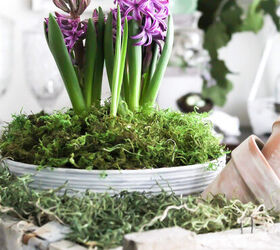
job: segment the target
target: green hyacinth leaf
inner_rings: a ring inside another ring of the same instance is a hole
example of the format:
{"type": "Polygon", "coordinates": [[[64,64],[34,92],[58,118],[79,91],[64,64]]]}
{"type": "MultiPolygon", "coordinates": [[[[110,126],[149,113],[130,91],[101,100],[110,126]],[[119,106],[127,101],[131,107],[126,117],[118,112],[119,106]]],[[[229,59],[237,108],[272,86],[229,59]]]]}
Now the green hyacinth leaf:
{"type": "Polygon", "coordinates": [[[112,14],[111,12],[108,16],[107,21],[105,26],[104,45],[104,51],[106,67],[107,75],[110,87],[112,90],[112,79],[113,75],[114,59],[114,52],[113,43],[112,28],[113,30],[112,21],[112,14]]]}
{"type": "Polygon", "coordinates": [[[72,62],[65,44],[63,36],[58,24],[56,21],[54,16],[51,13],[49,17],[48,32],[48,38],[49,46],[57,65],[63,80],[75,112],[80,113],[85,110],[85,104],[82,93],[76,73],[72,64],[72,62]]]}
{"type": "Polygon", "coordinates": [[[96,59],[97,43],[97,38],[95,26],[92,19],[90,18],[88,22],[87,34],[86,36],[85,57],[86,55],[85,62],[85,68],[84,72],[85,82],[84,93],[86,104],[88,108],[90,107],[92,102],[92,98],[93,84],[92,85],[93,79],[94,71],[96,59]]]}
{"type": "Polygon", "coordinates": [[[92,101],[94,104],[99,105],[100,103],[101,97],[102,85],[104,66],[104,24],[105,26],[104,18],[104,14],[102,8],[99,8],[98,13],[98,17],[97,34],[98,32],[97,41],[97,48],[95,66],[93,82],[93,86],[92,101]]]}
{"type": "Polygon", "coordinates": [[[170,57],[172,52],[174,39],[174,25],[172,16],[170,14],[168,22],[168,29],[164,47],[160,58],[156,67],[156,69],[151,80],[151,85],[150,83],[145,94],[145,96],[143,96],[143,103],[144,105],[153,106],[155,102],[160,86],[162,80],[166,71],[170,57]]]}
{"type": "Polygon", "coordinates": [[[252,31],[256,33],[257,32],[263,27],[264,22],[263,15],[259,7],[260,7],[261,0],[254,0],[249,7],[249,8],[246,19],[244,21],[243,25],[241,29],[243,31],[252,31]]]}
{"type": "Polygon", "coordinates": [[[123,36],[121,52],[120,70],[119,80],[118,85],[118,99],[117,103],[119,104],[120,97],[124,75],[126,60],[127,53],[128,37],[128,22],[126,17],[125,20],[123,32],[122,36],[123,36]]]}
{"type": "Polygon", "coordinates": [[[115,47],[115,51],[114,64],[112,82],[112,96],[111,107],[110,111],[112,116],[116,116],[117,114],[118,100],[118,86],[120,77],[121,57],[121,35],[122,37],[121,31],[122,27],[121,26],[121,16],[119,7],[118,5],[117,25],[116,38],[115,47]]]}

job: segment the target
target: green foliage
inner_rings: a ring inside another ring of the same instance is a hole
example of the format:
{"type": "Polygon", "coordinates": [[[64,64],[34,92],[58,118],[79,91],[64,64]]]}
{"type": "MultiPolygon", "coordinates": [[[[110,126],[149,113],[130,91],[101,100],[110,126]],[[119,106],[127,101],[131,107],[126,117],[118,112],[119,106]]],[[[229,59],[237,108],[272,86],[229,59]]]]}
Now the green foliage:
{"type": "Polygon", "coordinates": [[[95,26],[91,17],[88,21],[85,50],[85,57],[84,78],[84,96],[87,107],[88,109],[92,104],[93,81],[94,71],[94,66],[96,61],[97,41],[97,36],[95,26]]]}
{"type": "Polygon", "coordinates": [[[278,31],[280,30],[280,26],[279,17],[277,14],[277,9],[279,6],[278,2],[274,0],[262,0],[260,4],[261,8],[266,14],[270,15],[274,23],[275,24],[278,31]]]}
{"type": "MultiPolygon", "coordinates": [[[[94,75],[92,85],[93,90],[92,91],[92,102],[93,104],[98,106],[100,105],[102,90],[102,86],[104,67],[104,62],[105,58],[104,51],[104,37],[105,23],[104,19],[105,17],[103,11],[101,7],[99,7],[98,10],[98,15],[97,34],[98,34],[97,38],[97,42],[96,59],[94,67],[94,75]]],[[[90,54],[91,57],[94,54],[90,54]]]]}
{"type": "MultiPolygon", "coordinates": [[[[214,58],[218,58],[218,49],[222,48],[224,46],[229,42],[230,38],[226,32],[226,28],[225,24],[221,23],[217,23],[219,24],[212,25],[208,28],[206,33],[205,34],[205,40],[204,48],[208,50],[211,57],[214,58]]],[[[212,64],[215,65],[215,63],[212,64]]]]}
{"type": "Polygon", "coordinates": [[[48,25],[44,24],[46,39],[52,54],[55,60],[63,80],[73,107],[76,113],[79,114],[88,109],[93,104],[97,106],[100,105],[101,95],[101,91],[104,67],[104,39],[105,19],[104,14],[101,8],[95,10],[98,16],[98,25],[94,24],[91,18],[87,20],[88,24],[86,33],[84,38],[77,41],[72,51],[69,53],[65,44],[64,38],[60,28],[54,16],[50,13],[48,25]]]}
{"type": "Polygon", "coordinates": [[[233,34],[238,32],[249,31],[258,32],[263,27],[264,19],[264,15],[266,14],[270,15],[277,29],[280,30],[280,20],[276,13],[277,11],[278,4],[277,0],[253,0],[248,9],[247,13],[241,8],[236,0],[217,0],[213,1],[205,0],[198,0],[198,10],[202,12],[202,16],[199,23],[200,28],[204,30],[205,32],[204,48],[208,51],[211,58],[210,65],[211,63],[211,75],[216,82],[216,86],[208,86],[206,79],[204,82],[203,93],[204,97],[210,98],[216,105],[223,106],[226,102],[226,97],[232,88],[232,84],[227,78],[230,71],[222,60],[219,59],[218,54],[218,49],[226,46],[231,39],[233,34]]]}
{"type": "MultiPolygon", "coordinates": [[[[138,111],[141,105],[148,109],[154,106],[159,89],[161,81],[166,70],[171,54],[174,33],[173,26],[173,19],[169,16],[167,36],[166,41],[162,41],[163,50],[161,55],[153,58],[154,62],[151,64],[149,46],[138,46],[136,40],[131,37],[139,34],[142,24],[133,19],[126,20],[125,24],[123,23],[124,19],[123,13],[120,12],[117,18],[117,28],[113,24],[113,9],[106,17],[101,7],[94,12],[98,20],[89,19],[84,21],[81,25],[85,25],[87,28],[86,34],[80,37],[75,43],[71,51],[68,51],[63,36],[62,29],[57,22],[56,18],[50,13],[48,24],[44,23],[44,29],[47,42],[55,60],[65,85],[74,110],[78,114],[88,110],[93,105],[100,106],[101,102],[101,98],[104,62],[106,66],[107,75],[112,94],[111,115],[115,116],[119,113],[123,113],[123,105],[126,105],[130,111],[138,111]],[[147,87],[143,96],[143,86],[147,87]]],[[[151,47],[156,45],[157,41],[151,41],[151,47]]]]}
{"type": "Polygon", "coordinates": [[[58,24],[57,23],[54,16],[50,13],[49,18],[48,33],[46,37],[49,47],[53,55],[60,73],[63,80],[73,107],[76,112],[80,113],[85,110],[85,104],[81,88],[79,82],[78,77],[72,64],[72,62],[65,44],[64,39],[58,24]]]}
{"type": "Polygon", "coordinates": [[[42,113],[28,116],[22,114],[14,117],[13,121],[7,126],[0,141],[0,149],[3,157],[10,157],[17,161],[44,166],[90,169],[129,169],[154,168],[178,166],[200,163],[204,163],[224,155],[223,149],[219,144],[219,139],[212,134],[212,125],[204,119],[208,114],[201,115],[196,113],[185,115],[176,112],[151,110],[147,111],[141,110],[136,113],[115,117],[111,117],[108,105],[97,108],[93,107],[88,114],[78,116],[71,110],[64,113],[58,112],[50,115],[42,113]]]}
{"type": "Polygon", "coordinates": [[[264,22],[263,18],[263,14],[259,8],[259,7],[261,0],[254,0],[250,6],[245,20],[244,21],[243,25],[241,28],[241,30],[245,31],[249,31],[258,32],[263,26],[264,22]]]}
{"type": "Polygon", "coordinates": [[[124,27],[122,33],[121,16],[119,5],[117,14],[118,15],[117,22],[116,40],[115,45],[115,53],[114,64],[112,82],[112,87],[111,108],[111,114],[114,116],[118,115],[117,114],[119,105],[124,73],[126,65],[127,46],[128,42],[128,22],[126,17],[124,27]]]}
{"type": "MultiPolygon", "coordinates": [[[[95,194],[89,192],[82,196],[78,195],[74,196],[69,196],[66,192],[64,195],[58,196],[55,191],[51,190],[41,192],[37,192],[28,188],[29,177],[14,178],[8,172],[0,168],[0,214],[7,213],[10,215],[25,219],[40,226],[50,221],[55,220],[62,222],[69,226],[72,232],[66,236],[68,239],[86,246],[97,247],[100,249],[115,247],[121,245],[123,236],[128,233],[141,231],[141,229],[148,230],[177,226],[199,233],[215,232],[240,227],[239,218],[244,217],[243,223],[245,227],[250,225],[250,217],[258,211],[258,206],[251,203],[243,204],[237,200],[227,200],[221,195],[214,197],[213,201],[203,200],[198,196],[179,197],[162,193],[156,196],[152,196],[144,193],[130,193],[124,192],[119,195],[112,197],[107,194],[95,194]],[[167,216],[161,220],[154,220],[155,217],[162,216],[168,209],[167,216]],[[170,206],[175,206],[179,209],[170,209],[170,206]]],[[[258,213],[258,219],[261,221],[268,221],[272,219],[269,215],[268,211],[263,210],[258,213]]],[[[279,215],[276,214],[275,221],[279,221],[279,215]]]]}
{"type": "Polygon", "coordinates": [[[156,66],[152,64],[149,78],[151,79],[147,84],[147,88],[144,94],[142,99],[144,107],[146,105],[147,105],[152,107],[154,104],[156,100],[160,87],[161,82],[164,76],[172,51],[174,39],[174,30],[173,17],[169,15],[168,24],[168,29],[164,47],[161,54],[158,62],[156,66]],[[153,70],[153,66],[156,68],[153,70]]]}

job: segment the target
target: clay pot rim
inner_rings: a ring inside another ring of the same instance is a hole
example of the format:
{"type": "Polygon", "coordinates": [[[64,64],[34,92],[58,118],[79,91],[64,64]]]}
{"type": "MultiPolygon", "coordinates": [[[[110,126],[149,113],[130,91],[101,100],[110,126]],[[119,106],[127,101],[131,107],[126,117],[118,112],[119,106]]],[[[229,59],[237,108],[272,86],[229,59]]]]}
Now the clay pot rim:
{"type": "MultiPolygon", "coordinates": [[[[258,159],[258,160],[261,164],[261,168],[266,170],[267,171],[271,172],[270,173],[271,178],[276,179],[276,178],[279,179],[276,174],[272,167],[271,167],[269,163],[265,157],[262,152],[262,148],[264,147],[264,144],[262,140],[255,135],[250,135],[243,143],[246,141],[248,141],[247,143],[249,147],[250,148],[249,144],[250,145],[252,145],[252,148],[250,149],[248,150],[248,154],[252,157],[250,158],[258,159]]],[[[238,159],[236,161],[236,155],[235,157],[234,151],[237,151],[241,147],[239,147],[233,151],[232,156],[233,161],[237,164],[235,164],[237,168],[237,169],[240,173],[244,171],[242,171],[242,166],[239,164],[236,163],[239,162],[238,159]]],[[[256,159],[256,161],[252,161],[253,164],[255,165],[257,161],[256,159]]],[[[279,185],[280,187],[280,183],[279,181],[279,185]]]]}
{"type": "Polygon", "coordinates": [[[263,149],[265,144],[260,138],[255,135],[252,135],[248,137],[249,141],[249,143],[252,143],[254,147],[255,148],[256,148],[263,157],[266,160],[262,153],[262,149],[263,149]]]}
{"type": "MultiPolygon", "coordinates": [[[[251,150],[249,150],[251,156],[252,154],[254,157],[258,157],[263,163],[265,166],[275,173],[273,169],[270,165],[266,158],[265,157],[262,152],[262,148],[263,149],[265,145],[263,141],[258,137],[255,135],[250,135],[248,139],[248,144],[253,146],[253,149],[256,150],[257,154],[256,154],[251,150]]],[[[279,121],[280,123],[280,120],[279,121]]]]}
{"type": "Polygon", "coordinates": [[[280,127],[280,117],[273,123],[272,130],[272,131],[278,127],[280,127]]]}

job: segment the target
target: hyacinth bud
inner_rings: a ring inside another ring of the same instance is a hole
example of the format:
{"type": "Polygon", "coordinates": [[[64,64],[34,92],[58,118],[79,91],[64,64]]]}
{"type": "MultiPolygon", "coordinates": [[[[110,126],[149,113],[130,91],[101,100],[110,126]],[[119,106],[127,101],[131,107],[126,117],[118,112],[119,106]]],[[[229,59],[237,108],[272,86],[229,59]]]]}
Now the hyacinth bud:
{"type": "Polygon", "coordinates": [[[65,12],[70,13],[70,10],[63,0],[53,0],[53,1],[56,6],[57,7],[65,12]]]}
{"type": "Polygon", "coordinates": [[[77,17],[81,15],[89,5],[91,1],[92,0],[53,0],[54,3],[57,7],[65,12],[70,13],[72,17],[76,18],[77,17]]]}
{"type": "Polygon", "coordinates": [[[80,15],[84,12],[89,5],[91,1],[92,0],[81,0],[79,6],[77,10],[77,14],[80,15]]]}

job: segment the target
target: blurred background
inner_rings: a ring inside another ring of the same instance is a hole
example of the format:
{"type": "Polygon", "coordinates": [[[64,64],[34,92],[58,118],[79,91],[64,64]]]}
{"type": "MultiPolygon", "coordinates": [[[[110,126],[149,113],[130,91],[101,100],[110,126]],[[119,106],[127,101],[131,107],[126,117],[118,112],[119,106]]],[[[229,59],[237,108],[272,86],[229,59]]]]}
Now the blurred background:
{"type": "MultiPolygon", "coordinates": [[[[279,64],[280,46],[278,11],[278,0],[251,0],[233,1],[217,0],[213,1],[205,0],[171,0],[173,14],[175,18],[176,34],[173,54],[158,99],[158,103],[161,108],[170,108],[187,112],[193,106],[197,106],[204,110],[212,110],[212,118],[220,130],[231,139],[252,130],[259,135],[269,134],[273,121],[278,116],[280,100],[280,68],[279,64]]],[[[11,114],[20,112],[33,113],[38,112],[43,109],[48,111],[61,109],[70,105],[66,92],[48,48],[44,39],[43,28],[43,21],[50,11],[56,10],[51,0],[11,0],[1,1],[0,16],[0,61],[1,65],[0,92],[0,120],[7,121],[11,120],[11,114]]],[[[113,5],[113,0],[92,0],[92,7],[103,6],[108,9],[113,5]]],[[[104,99],[110,94],[105,83],[103,91],[104,99]]]]}

